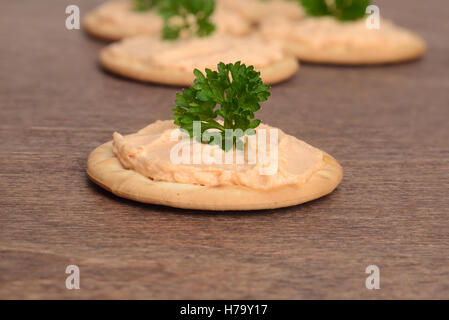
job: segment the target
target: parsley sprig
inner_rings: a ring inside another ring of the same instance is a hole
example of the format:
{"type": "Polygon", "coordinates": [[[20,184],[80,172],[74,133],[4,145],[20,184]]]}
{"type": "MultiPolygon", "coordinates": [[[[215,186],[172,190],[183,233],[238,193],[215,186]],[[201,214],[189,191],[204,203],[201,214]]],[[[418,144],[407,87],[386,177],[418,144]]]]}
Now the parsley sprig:
{"type": "Polygon", "coordinates": [[[178,38],[183,30],[184,30],[201,37],[209,35],[215,30],[215,26],[211,21],[211,15],[213,14],[215,7],[215,0],[164,0],[159,5],[159,9],[160,13],[164,19],[163,35],[164,39],[172,40],[178,38]]]}
{"type": "Polygon", "coordinates": [[[136,11],[146,11],[154,9],[161,15],[164,21],[162,32],[163,39],[168,40],[175,40],[179,38],[182,32],[188,32],[193,35],[201,37],[209,35],[215,30],[215,26],[211,20],[211,17],[215,8],[215,0],[134,0],[134,6],[136,11]]]}
{"type": "Polygon", "coordinates": [[[302,2],[301,3],[304,8],[307,14],[313,16],[333,16],[337,19],[343,21],[347,21],[356,20],[364,17],[366,8],[370,4],[370,0],[297,0],[302,2]]]}
{"type": "Polygon", "coordinates": [[[254,113],[260,109],[260,102],[266,101],[270,95],[269,86],[263,84],[259,72],[255,71],[253,66],[247,66],[238,62],[228,64],[219,63],[216,72],[206,68],[205,75],[197,69],[194,70],[195,79],[194,84],[176,95],[174,114],[174,123],[188,132],[191,137],[203,142],[204,132],[211,129],[216,129],[220,137],[220,141],[205,141],[212,144],[216,144],[226,151],[235,146],[240,149],[242,145],[241,136],[236,135],[229,137],[225,129],[241,129],[241,133],[254,134],[261,121],[255,118],[254,113]],[[194,137],[193,126],[194,121],[201,121],[201,136],[194,137]]]}

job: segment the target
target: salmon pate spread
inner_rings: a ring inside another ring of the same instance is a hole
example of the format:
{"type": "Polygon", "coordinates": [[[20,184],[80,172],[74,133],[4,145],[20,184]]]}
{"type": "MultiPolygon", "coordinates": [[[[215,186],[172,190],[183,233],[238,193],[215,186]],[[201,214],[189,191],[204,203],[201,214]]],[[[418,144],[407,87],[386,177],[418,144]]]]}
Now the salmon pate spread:
{"type": "MultiPolygon", "coordinates": [[[[261,131],[276,131],[276,142],[269,141],[270,147],[263,150],[263,156],[260,156],[259,144],[245,143],[245,149],[241,151],[234,149],[231,163],[224,160],[230,151],[225,151],[216,145],[205,144],[189,138],[188,160],[193,160],[189,163],[176,163],[172,160],[175,152],[178,157],[180,142],[179,138],[182,134],[179,128],[170,120],[165,121],[157,121],[134,134],[124,136],[118,133],[113,133],[113,153],[125,169],[133,170],[150,179],[158,181],[209,186],[243,186],[255,189],[263,189],[267,190],[288,185],[296,185],[304,183],[316,172],[323,168],[323,152],[296,138],[268,125],[261,124],[256,130],[257,139],[265,139],[259,135],[261,131]],[[273,167],[274,162],[276,162],[275,170],[265,174],[261,174],[261,168],[273,167]],[[249,157],[251,147],[257,156],[255,160],[249,157]],[[236,159],[239,152],[242,153],[243,162],[239,163],[236,159]],[[195,163],[195,157],[202,159],[199,163],[195,163]]],[[[268,132],[265,136],[268,142],[272,137],[268,132]]]]}
{"type": "Polygon", "coordinates": [[[261,32],[265,37],[297,42],[318,49],[325,49],[330,47],[341,46],[351,48],[370,47],[377,48],[387,46],[396,47],[409,44],[417,41],[418,37],[413,33],[404,28],[397,26],[390,21],[386,20],[380,20],[380,29],[371,29],[367,28],[365,19],[354,21],[347,21],[343,22],[331,17],[314,17],[312,18],[307,18],[297,21],[275,18],[265,21],[261,28],[261,32]]]}
{"type": "Polygon", "coordinates": [[[227,62],[241,61],[258,69],[268,66],[276,62],[283,60],[287,57],[283,50],[281,42],[263,40],[260,36],[256,35],[236,38],[216,34],[211,36],[202,38],[193,38],[181,39],[177,41],[162,41],[157,38],[149,36],[136,36],[111,45],[108,49],[108,53],[113,57],[124,59],[130,59],[141,64],[146,65],[156,66],[190,72],[195,68],[202,70],[206,68],[214,68],[218,61],[227,62]]]}
{"type": "MultiPolygon", "coordinates": [[[[98,23],[117,27],[124,36],[130,36],[140,34],[160,34],[163,24],[163,20],[155,9],[142,12],[134,10],[132,1],[128,0],[120,0],[107,2],[100,6],[92,13],[96,16],[98,23]]],[[[217,7],[212,17],[212,21],[216,24],[218,33],[227,33],[235,35],[242,35],[250,32],[250,24],[240,15],[222,6],[217,4],[217,7]]]]}

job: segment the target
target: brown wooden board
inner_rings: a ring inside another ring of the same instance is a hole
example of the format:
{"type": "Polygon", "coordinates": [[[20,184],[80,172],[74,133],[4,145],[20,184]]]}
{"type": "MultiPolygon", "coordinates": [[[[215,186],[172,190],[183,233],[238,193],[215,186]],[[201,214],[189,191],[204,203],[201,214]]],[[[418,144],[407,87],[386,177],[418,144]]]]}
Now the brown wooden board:
{"type": "MultiPolygon", "coordinates": [[[[331,195],[308,204],[272,211],[229,213],[196,212],[142,204],[117,198],[91,183],[85,175],[86,156],[97,146],[111,139],[112,132],[131,133],[158,119],[170,119],[176,88],[142,84],[106,74],[97,65],[97,54],[105,44],[77,30],[67,31],[64,26],[67,1],[49,0],[41,1],[0,1],[0,298],[144,298],[165,299],[178,298],[205,299],[398,298],[449,298],[449,8],[447,0],[420,1],[416,0],[375,1],[384,15],[422,35],[429,43],[429,52],[423,60],[400,65],[365,68],[302,65],[299,73],[289,81],[273,88],[272,97],[259,113],[261,119],[324,150],[337,158],[344,167],[345,175],[341,186],[331,195]],[[70,263],[79,266],[81,273],[81,290],[67,290],[65,269],[70,263]],[[381,290],[367,290],[365,268],[372,263],[380,267],[381,290]]],[[[78,4],[83,15],[101,1],[73,0],[69,4],[78,4]]]]}

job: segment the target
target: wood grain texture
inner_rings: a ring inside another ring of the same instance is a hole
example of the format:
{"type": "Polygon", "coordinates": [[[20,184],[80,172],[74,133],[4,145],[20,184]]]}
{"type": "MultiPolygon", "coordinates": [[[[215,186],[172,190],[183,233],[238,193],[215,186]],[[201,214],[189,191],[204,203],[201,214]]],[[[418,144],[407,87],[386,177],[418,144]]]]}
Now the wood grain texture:
{"type": "MultiPolygon", "coordinates": [[[[67,31],[64,27],[66,1],[2,1],[0,15],[0,203],[0,298],[157,298],[275,298],[303,299],[320,298],[449,298],[449,211],[449,63],[448,20],[449,6],[445,0],[434,0],[430,5],[417,0],[378,1],[382,14],[416,31],[429,42],[429,51],[425,59],[414,63],[372,68],[333,67],[304,65],[294,78],[272,89],[273,96],[260,113],[261,119],[332,154],[345,168],[345,176],[340,187],[331,195],[304,205],[255,213],[211,213],[140,204],[115,197],[90,183],[85,174],[86,159],[90,151],[110,138],[114,130],[129,134],[156,120],[169,118],[176,89],[131,82],[102,72],[97,66],[97,54],[104,44],[88,37],[81,31],[67,31]],[[381,272],[381,290],[370,291],[365,288],[365,268],[370,264],[379,265],[381,272]],[[74,263],[81,268],[81,290],[66,290],[65,285],[65,267],[74,263]]],[[[73,0],[69,4],[80,4],[82,15],[101,1],[73,0]]]]}

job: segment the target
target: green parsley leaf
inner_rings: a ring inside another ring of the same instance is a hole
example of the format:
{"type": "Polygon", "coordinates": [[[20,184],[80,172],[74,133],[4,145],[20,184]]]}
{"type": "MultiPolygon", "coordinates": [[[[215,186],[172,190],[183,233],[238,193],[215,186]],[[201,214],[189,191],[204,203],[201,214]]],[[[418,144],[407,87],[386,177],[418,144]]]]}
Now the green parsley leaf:
{"type": "Polygon", "coordinates": [[[212,33],[215,29],[215,25],[212,23],[211,18],[215,8],[215,0],[163,0],[158,3],[159,12],[164,19],[163,38],[167,40],[174,40],[178,38],[183,30],[200,37],[206,36],[212,33]]]}
{"type": "Polygon", "coordinates": [[[300,1],[305,10],[308,15],[313,16],[321,16],[330,15],[330,13],[328,7],[326,3],[326,0],[297,0],[300,1]]]}
{"type": "Polygon", "coordinates": [[[245,134],[254,134],[261,121],[255,118],[254,113],[260,109],[260,102],[266,101],[270,95],[269,86],[263,84],[259,72],[255,71],[253,66],[247,66],[239,61],[233,64],[218,63],[217,71],[206,69],[204,74],[196,68],[194,72],[195,78],[194,84],[176,95],[174,114],[174,123],[188,132],[190,136],[198,141],[216,144],[226,151],[231,147],[242,148],[243,144],[241,137],[245,134]],[[219,140],[208,141],[204,139],[210,129],[216,129],[219,140]],[[194,136],[193,127],[193,121],[201,121],[201,136],[194,136]],[[226,129],[241,129],[241,133],[230,137],[226,133],[226,129]]]}
{"type": "Polygon", "coordinates": [[[365,14],[366,7],[370,4],[370,0],[297,0],[302,2],[301,3],[304,8],[307,14],[311,16],[333,16],[337,19],[343,21],[347,21],[356,20],[364,17],[366,13],[365,14]]]}
{"type": "Polygon", "coordinates": [[[134,8],[136,11],[143,12],[151,10],[156,10],[163,19],[164,23],[162,31],[162,38],[166,40],[174,40],[178,39],[183,31],[189,32],[194,35],[201,37],[210,35],[215,29],[215,25],[212,23],[211,18],[215,8],[215,0],[134,0],[134,8]]]}

